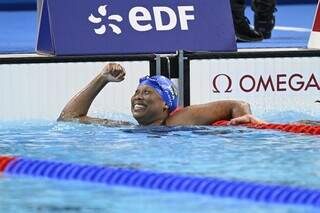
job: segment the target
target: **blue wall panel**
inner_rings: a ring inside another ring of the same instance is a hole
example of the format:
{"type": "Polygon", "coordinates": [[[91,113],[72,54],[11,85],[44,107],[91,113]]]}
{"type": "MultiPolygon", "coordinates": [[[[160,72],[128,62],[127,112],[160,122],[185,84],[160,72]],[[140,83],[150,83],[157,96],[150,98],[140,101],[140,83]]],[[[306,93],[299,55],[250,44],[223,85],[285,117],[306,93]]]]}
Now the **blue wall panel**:
{"type": "Polygon", "coordinates": [[[36,10],[36,0],[0,0],[0,10],[36,10]]]}

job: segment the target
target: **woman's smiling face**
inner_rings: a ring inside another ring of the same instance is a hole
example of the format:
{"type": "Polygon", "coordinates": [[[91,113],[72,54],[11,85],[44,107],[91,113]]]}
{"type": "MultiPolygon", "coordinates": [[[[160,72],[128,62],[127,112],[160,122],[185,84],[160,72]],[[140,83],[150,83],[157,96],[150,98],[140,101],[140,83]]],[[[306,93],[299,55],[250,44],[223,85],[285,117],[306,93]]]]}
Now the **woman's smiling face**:
{"type": "Polygon", "coordinates": [[[165,114],[167,117],[168,112],[166,112],[168,108],[165,104],[160,95],[151,87],[147,85],[142,85],[137,88],[137,89],[134,95],[132,96],[131,101],[131,111],[133,115],[133,117],[140,123],[138,124],[147,125],[152,124],[162,119],[165,114]]]}

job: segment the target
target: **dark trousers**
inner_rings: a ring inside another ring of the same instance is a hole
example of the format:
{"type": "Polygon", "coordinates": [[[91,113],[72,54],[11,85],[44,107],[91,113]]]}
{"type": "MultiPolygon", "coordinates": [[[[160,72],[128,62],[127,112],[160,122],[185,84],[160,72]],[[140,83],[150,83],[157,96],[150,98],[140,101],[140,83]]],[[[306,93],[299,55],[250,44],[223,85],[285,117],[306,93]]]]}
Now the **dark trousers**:
{"type": "MultiPolygon", "coordinates": [[[[264,38],[271,38],[271,33],[275,25],[275,16],[273,15],[276,10],[276,0],[252,0],[251,7],[254,12],[254,30],[261,33],[264,38]]],[[[251,34],[250,30],[248,30],[249,22],[245,15],[246,0],[230,0],[231,4],[233,19],[235,26],[236,32],[244,34],[251,34]]]]}
{"type": "Polygon", "coordinates": [[[245,4],[245,0],[229,0],[231,1],[231,5],[232,13],[234,21],[238,20],[240,18],[244,18],[245,16],[245,9],[246,5],[245,4]]]}
{"type": "MultiPolygon", "coordinates": [[[[269,15],[271,16],[274,13],[276,4],[276,0],[252,0],[252,9],[255,13],[256,15],[260,15],[264,16],[269,15]]],[[[234,18],[240,18],[244,17],[244,13],[246,5],[246,0],[230,0],[231,2],[232,13],[234,18]]]]}

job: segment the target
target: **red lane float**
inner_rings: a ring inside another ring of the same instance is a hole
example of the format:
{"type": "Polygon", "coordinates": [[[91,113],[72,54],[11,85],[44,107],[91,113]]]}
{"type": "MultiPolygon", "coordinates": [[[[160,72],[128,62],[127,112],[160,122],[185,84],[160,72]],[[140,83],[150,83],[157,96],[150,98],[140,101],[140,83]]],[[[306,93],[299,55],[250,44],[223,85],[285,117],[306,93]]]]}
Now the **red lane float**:
{"type": "Polygon", "coordinates": [[[0,155],[0,173],[2,173],[6,168],[8,164],[12,161],[16,159],[17,158],[11,157],[7,157],[5,156],[1,157],[0,155]]]}
{"type": "MultiPolygon", "coordinates": [[[[270,124],[272,123],[264,124],[257,124],[249,123],[247,124],[243,124],[240,126],[245,126],[249,128],[262,129],[278,130],[281,131],[295,133],[299,133],[315,135],[320,135],[320,126],[303,125],[303,124],[296,125],[292,124],[270,124]]],[[[229,121],[223,120],[222,121],[218,121],[212,124],[214,126],[227,126],[229,121]]]]}

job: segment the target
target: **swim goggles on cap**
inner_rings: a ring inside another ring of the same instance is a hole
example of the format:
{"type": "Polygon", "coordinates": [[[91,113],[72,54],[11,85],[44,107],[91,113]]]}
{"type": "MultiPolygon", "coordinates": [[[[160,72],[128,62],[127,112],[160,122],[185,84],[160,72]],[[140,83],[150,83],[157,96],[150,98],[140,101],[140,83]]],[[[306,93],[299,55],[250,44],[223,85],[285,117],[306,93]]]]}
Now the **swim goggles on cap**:
{"type": "Polygon", "coordinates": [[[146,76],[140,79],[139,82],[139,86],[142,85],[147,85],[151,87],[156,90],[157,94],[158,93],[169,108],[169,112],[170,112],[174,111],[177,107],[178,98],[177,91],[172,81],[164,76],[158,75],[156,76],[146,76]]]}

